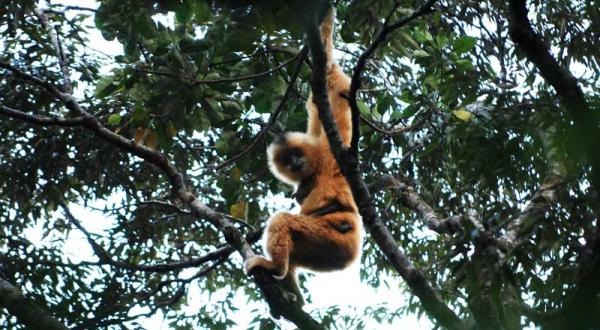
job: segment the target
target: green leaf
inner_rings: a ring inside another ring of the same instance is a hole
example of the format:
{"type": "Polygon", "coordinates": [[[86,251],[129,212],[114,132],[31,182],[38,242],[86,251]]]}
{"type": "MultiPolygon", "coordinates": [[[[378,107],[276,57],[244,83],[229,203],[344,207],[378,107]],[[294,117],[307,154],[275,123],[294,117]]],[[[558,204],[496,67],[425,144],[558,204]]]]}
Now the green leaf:
{"type": "Polygon", "coordinates": [[[97,83],[95,91],[95,96],[98,98],[103,98],[111,94],[117,90],[119,86],[118,82],[114,81],[115,77],[113,76],[108,76],[104,77],[97,83]]]}
{"type": "Polygon", "coordinates": [[[453,48],[456,53],[460,55],[461,54],[468,52],[474,48],[476,44],[477,40],[475,37],[465,36],[454,41],[453,48]]]}
{"type": "Polygon", "coordinates": [[[120,124],[122,118],[120,114],[112,114],[108,117],[108,121],[109,125],[114,126],[116,126],[120,124]]]}
{"type": "Polygon", "coordinates": [[[203,23],[209,21],[212,15],[209,4],[204,0],[200,0],[195,2],[194,9],[194,13],[195,17],[198,22],[203,23]]]}
{"type": "Polygon", "coordinates": [[[378,97],[376,111],[381,115],[388,111],[393,101],[393,97],[386,93],[381,95],[383,96],[378,97]]]}
{"type": "Polygon", "coordinates": [[[421,49],[416,49],[418,50],[414,50],[413,55],[418,58],[421,58],[430,56],[430,54],[425,51],[421,49]]]}
{"type": "Polygon", "coordinates": [[[188,3],[188,1],[184,1],[183,3],[179,5],[175,13],[175,14],[177,21],[184,24],[188,22],[192,16],[194,12],[193,13],[192,9],[188,3]]]}
{"type": "Polygon", "coordinates": [[[433,37],[430,32],[426,30],[416,29],[414,33],[414,36],[416,40],[422,43],[428,42],[432,42],[433,41],[433,37]]]}
{"type": "Polygon", "coordinates": [[[226,155],[232,146],[231,139],[236,137],[234,136],[236,136],[234,132],[228,131],[226,131],[222,133],[220,138],[215,143],[215,147],[217,151],[220,155],[226,155]]]}
{"type": "Polygon", "coordinates": [[[357,101],[357,104],[359,109],[362,114],[367,115],[370,113],[368,106],[363,102],[361,101],[357,101]]]}
{"type": "MultiPolygon", "coordinates": [[[[407,44],[413,49],[419,49],[420,47],[419,45],[410,35],[403,31],[399,31],[397,34],[400,40],[407,44]]],[[[395,40],[399,40],[397,39],[393,39],[392,42],[395,40]]]]}
{"type": "Polygon", "coordinates": [[[463,71],[469,71],[473,70],[473,66],[470,59],[463,59],[456,61],[457,68],[463,71]]]}
{"type": "Polygon", "coordinates": [[[270,113],[271,111],[271,103],[269,99],[265,97],[264,97],[254,104],[255,108],[258,113],[270,113]]]}

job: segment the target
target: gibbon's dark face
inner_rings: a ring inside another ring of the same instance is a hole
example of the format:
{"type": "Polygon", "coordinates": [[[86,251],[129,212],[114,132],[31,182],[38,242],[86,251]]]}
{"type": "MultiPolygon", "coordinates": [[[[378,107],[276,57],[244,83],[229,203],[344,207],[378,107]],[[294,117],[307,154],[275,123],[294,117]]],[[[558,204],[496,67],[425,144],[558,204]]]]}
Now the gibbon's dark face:
{"type": "Polygon", "coordinates": [[[304,152],[299,148],[289,148],[280,154],[278,161],[285,165],[289,171],[294,172],[299,172],[303,170],[306,164],[306,160],[304,156],[304,152]]]}

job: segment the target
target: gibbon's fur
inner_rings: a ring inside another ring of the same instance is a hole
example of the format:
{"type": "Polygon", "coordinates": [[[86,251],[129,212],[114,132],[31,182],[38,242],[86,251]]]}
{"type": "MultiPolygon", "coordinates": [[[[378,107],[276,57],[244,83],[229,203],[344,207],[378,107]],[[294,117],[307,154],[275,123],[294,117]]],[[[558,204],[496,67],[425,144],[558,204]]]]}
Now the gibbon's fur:
{"type": "MultiPolygon", "coordinates": [[[[297,295],[298,300],[302,303],[302,298],[296,282],[295,274],[297,266],[318,271],[330,271],[344,269],[359,256],[361,222],[355,202],[348,184],[336,163],[320,120],[317,107],[312,101],[312,94],[307,102],[308,124],[306,133],[296,132],[289,132],[274,141],[267,149],[270,168],[276,177],[286,183],[297,186],[295,196],[301,207],[300,214],[292,214],[285,212],[276,213],[269,219],[265,233],[266,251],[271,259],[260,256],[249,258],[245,263],[246,272],[250,272],[254,267],[261,267],[270,271],[297,295]]],[[[351,111],[348,102],[343,96],[349,92],[350,79],[332,59],[333,45],[333,28],[334,14],[331,8],[320,26],[321,37],[327,54],[327,82],[329,102],[344,144],[349,146],[352,134],[351,111]]]]}

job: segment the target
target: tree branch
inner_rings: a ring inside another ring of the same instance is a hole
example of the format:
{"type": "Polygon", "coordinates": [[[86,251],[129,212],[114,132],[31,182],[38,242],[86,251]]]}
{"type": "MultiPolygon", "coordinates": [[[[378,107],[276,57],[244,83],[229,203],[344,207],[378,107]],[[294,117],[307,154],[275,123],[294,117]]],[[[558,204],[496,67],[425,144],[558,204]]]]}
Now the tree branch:
{"type": "MultiPolygon", "coordinates": [[[[147,272],[164,273],[185,268],[197,267],[207,262],[225,258],[235,251],[234,247],[228,246],[222,247],[207,253],[201,257],[183,261],[151,265],[140,265],[117,261],[113,260],[107,251],[94,240],[91,235],[81,224],[79,220],[75,218],[68,207],[63,203],[61,206],[67,220],[83,233],[94,252],[99,259],[100,263],[111,265],[120,268],[130,270],[147,272]]],[[[261,236],[261,232],[250,234],[248,241],[252,243],[256,242],[261,236]]]]}
{"type": "Polygon", "coordinates": [[[361,114],[359,118],[374,130],[380,133],[387,135],[392,135],[413,131],[419,130],[422,126],[423,123],[416,123],[409,126],[405,126],[394,128],[387,129],[382,127],[376,126],[378,125],[374,123],[361,114]]]}
{"type": "Polygon", "coordinates": [[[23,324],[29,328],[41,330],[66,330],[68,328],[53,317],[46,311],[39,307],[33,302],[27,300],[20,291],[4,279],[0,278],[0,307],[5,308],[8,312],[14,316],[23,324]]]}
{"type": "Polygon", "coordinates": [[[242,152],[223,162],[215,167],[216,170],[220,170],[238,160],[241,158],[254,148],[259,141],[263,138],[277,119],[284,107],[294,87],[295,82],[309,50],[305,47],[298,53],[298,61],[291,76],[287,87],[277,108],[271,115],[267,123],[256,136],[253,140],[242,152]]]}
{"type": "MultiPolygon", "coordinates": [[[[159,168],[170,182],[174,195],[186,204],[195,217],[207,220],[219,230],[224,236],[226,241],[239,252],[244,260],[255,255],[250,246],[241,233],[230,220],[201,202],[197,198],[186,186],[183,174],[160,152],[138,144],[113,132],[102,125],[98,119],[84,110],[72,95],[58,91],[52,84],[24,72],[8,64],[0,62],[0,67],[8,69],[18,76],[47,90],[67,107],[71,112],[79,115],[84,118],[81,126],[95,133],[97,137],[122,150],[139,157],[159,168]]],[[[258,269],[252,273],[255,281],[263,293],[275,317],[282,316],[296,324],[299,328],[308,329],[322,329],[323,327],[307,313],[303,311],[300,304],[289,299],[290,296],[279,282],[264,270],[258,269]]]]}
{"type": "Polygon", "coordinates": [[[201,80],[191,76],[183,75],[177,73],[161,71],[150,70],[138,68],[134,68],[136,71],[159,75],[174,77],[184,79],[194,83],[190,85],[212,84],[223,83],[236,82],[253,79],[268,75],[272,73],[276,72],[291,63],[295,61],[300,59],[302,51],[293,57],[270,69],[265,71],[238,77],[230,77],[226,78],[214,79],[201,80]]]}
{"type": "Polygon", "coordinates": [[[57,60],[63,77],[64,87],[66,93],[73,93],[73,88],[72,83],[70,77],[70,73],[68,65],[60,39],[57,31],[52,29],[52,28],[49,24],[48,19],[43,9],[35,8],[35,12],[43,28],[46,29],[56,53],[57,60]]]}
{"type": "Polygon", "coordinates": [[[390,33],[404,26],[419,17],[432,12],[432,7],[436,0],[426,0],[428,1],[410,15],[392,24],[388,24],[389,19],[395,10],[397,6],[389,14],[380,30],[378,31],[369,47],[360,55],[354,67],[352,76],[349,94],[349,103],[352,110],[352,125],[353,129],[351,145],[351,149],[353,154],[357,155],[360,136],[359,125],[360,127],[360,111],[357,102],[357,94],[361,86],[361,76],[366,66],[367,61],[381,44],[383,44],[390,33]]]}
{"type": "Polygon", "coordinates": [[[0,105],[0,113],[15,119],[18,119],[32,124],[44,126],[59,126],[68,127],[81,126],[84,120],[84,117],[63,118],[57,117],[51,117],[36,115],[32,115],[16,109],[8,107],[9,106],[0,105]]]}
{"type": "Polygon", "coordinates": [[[311,83],[311,88],[313,95],[313,101],[317,107],[322,124],[330,145],[331,150],[342,172],[345,176],[349,184],[366,228],[372,237],[393,267],[403,278],[413,293],[419,298],[426,313],[440,325],[449,329],[466,329],[466,324],[446,305],[428,282],[424,275],[417,269],[399,249],[394,238],[382,222],[377,217],[377,213],[373,205],[371,195],[362,177],[357,158],[347,154],[349,150],[343,146],[341,138],[331,111],[328,99],[326,83],[326,55],[321,40],[316,17],[306,21],[306,31],[313,62],[313,69],[311,83]]]}
{"type": "Polygon", "coordinates": [[[598,119],[591,110],[583,92],[576,79],[567,69],[560,65],[552,55],[548,46],[541,37],[533,29],[527,17],[528,11],[526,5],[526,0],[509,0],[509,33],[511,38],[520,50],[524,52],[527,58],[537,67],[545,81],[554,87],[564,107],[568,110],[577,128],[576,133],[577,143],[583,145],[592,166],[591,181],[596,190],[600,191],[600,157],[597,152],[597,144],[600,139],[600,132],[598,119]]]}
{"type": "Polygon", "coordinates": [[[423,222],[428,228],[440,234],[447,233],[454,233],[460,230],[461,227],[457,217],[451,217],[444,219],[440,218],[432,207],[418,195],[413,187],[388,175],[383,175],[374,185],[377,189],[381,186],[396,190],[399,194],[402,204],[420,214],[423,222]]]}
{"type": "Polygon", "coordinates": [[[547,173],[541,183],[540,187],[529,200],[522,212],[508,223],[505,234],[498,241],[499,245],[504,250],[506,257],[512,251],[526,241],[529,237],[538,223],[558,200],[559,193],[565,182],[565,174],[566,170],[560,162],[558,152],[554,143],[550,140],[551,134],[554,134],[554,128],[551,127],[545,130],[538,129],[538,134],[542,143],[547,164],[547,173]]]}

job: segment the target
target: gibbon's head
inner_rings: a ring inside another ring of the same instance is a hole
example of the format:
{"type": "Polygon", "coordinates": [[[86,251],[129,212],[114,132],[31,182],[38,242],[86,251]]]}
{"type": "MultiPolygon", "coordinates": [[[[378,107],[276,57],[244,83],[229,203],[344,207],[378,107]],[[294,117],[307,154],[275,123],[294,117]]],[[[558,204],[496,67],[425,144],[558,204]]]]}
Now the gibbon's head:
{"type": "Polygon", "coordinates": [[[284,135],[278,138],[268,147],[267,151],[269,162],[269,166],[273,174],[282,181],[291,185],[297,185],[304,179],[313,175],[317,166],[317,160],[314,156],[315,151],[315,147],[309,137],[303,133],[292,132],[284,135]]]}

